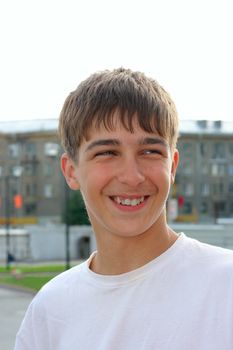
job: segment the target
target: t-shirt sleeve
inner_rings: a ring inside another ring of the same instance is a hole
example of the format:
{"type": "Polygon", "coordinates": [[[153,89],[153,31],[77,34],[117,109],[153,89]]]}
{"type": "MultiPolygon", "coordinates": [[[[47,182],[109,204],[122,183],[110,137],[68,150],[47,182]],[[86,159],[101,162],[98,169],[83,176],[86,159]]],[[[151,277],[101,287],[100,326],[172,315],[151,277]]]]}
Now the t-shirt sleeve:
{"type": "Polygon", "coordinates": [[[44,349],[49,350],[49,339],[47,325],[46,321],[45,314],[43,307],[39,301],[39,298],[35,297],[31,304],[29,306],[27,310],[16,337],[15,345],[14,350],[40,350],[44,349]]]}

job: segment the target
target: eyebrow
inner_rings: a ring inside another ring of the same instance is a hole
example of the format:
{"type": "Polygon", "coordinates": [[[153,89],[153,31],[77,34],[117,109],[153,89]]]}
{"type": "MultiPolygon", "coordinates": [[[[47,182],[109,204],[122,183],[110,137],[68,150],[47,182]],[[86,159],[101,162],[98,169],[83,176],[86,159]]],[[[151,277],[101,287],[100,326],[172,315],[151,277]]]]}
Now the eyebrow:
{"type": "MultiPolygon", "coordinates": [[[[85,151],[86,152],[90,151],[91,150],[96,147],[101,146],[117,146],[121,145],[121,142],[117,139],[100,139],[92,142],[88,145],[85,151]]],[[[158,144],[163,146],[167,148],[168,146],[168,144],[166,140],[158,137],[147,137],[139,139],[139,145],[153,145],[158,144]]]]}
{"type": "Polygon", "coordinates": [[[159,144],[163,146],[168,147],[168,144],[166,140],[162,138],[156,137],[144,137],[146,138],[142,138],[139,142],[140,145],[152,145],[159,144]]]}
{"type": "Polygon", "coordinates": [[[85,152],[89,151],[94,148],[100,146],[119,146],[121,142],[116,139],[99,139],[101,140],[97,140],[90,143],[86,149],[85,152]]]}

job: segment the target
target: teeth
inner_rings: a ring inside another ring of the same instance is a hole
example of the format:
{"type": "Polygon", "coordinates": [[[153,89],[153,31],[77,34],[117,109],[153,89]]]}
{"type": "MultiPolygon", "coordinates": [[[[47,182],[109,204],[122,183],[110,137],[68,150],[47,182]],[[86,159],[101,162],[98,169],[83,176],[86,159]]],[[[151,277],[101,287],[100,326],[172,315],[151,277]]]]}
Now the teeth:
{"type": "Polygon", "coordinates": [[[117,197],[113,197],[113,198],[116,203],[128,206],[136,206],[140,204],[140,203],[144,201],[145,197],[143,195],[142,197],[137,199],[135,197],[134,199],[124,198],[124,199],[119,197],[118,195],[117,197]]]}
{"type": "Polygon", "coordinates": [[[119,197],[114,197],[114,199],[119,205],[121,202],[121,201],[119,197]]]}

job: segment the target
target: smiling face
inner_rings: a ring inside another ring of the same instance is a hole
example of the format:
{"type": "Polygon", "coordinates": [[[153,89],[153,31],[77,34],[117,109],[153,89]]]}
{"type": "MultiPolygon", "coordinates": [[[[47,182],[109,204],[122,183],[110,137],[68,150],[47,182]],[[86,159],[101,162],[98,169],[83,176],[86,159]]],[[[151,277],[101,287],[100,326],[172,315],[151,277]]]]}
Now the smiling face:
{"type": "Polygon", "coordinates": [[[112,132],[103,127],[96,130],[91,129],[87,140],[83,141],[79,150],[77,164],[64,153],[61,161],[63,173],[70,187],[75,190],[80,189],[94,230],[97,235],[110,234],[125,237],[133,237],[158,228],[166,227],[165,207],[171,184],[173,183],[178,161],[178,150],[171,151],[168,142],[155,133],[148,133],[142,130],[135,122],[133,134],[120,125],[116,125],[112,132]]]}

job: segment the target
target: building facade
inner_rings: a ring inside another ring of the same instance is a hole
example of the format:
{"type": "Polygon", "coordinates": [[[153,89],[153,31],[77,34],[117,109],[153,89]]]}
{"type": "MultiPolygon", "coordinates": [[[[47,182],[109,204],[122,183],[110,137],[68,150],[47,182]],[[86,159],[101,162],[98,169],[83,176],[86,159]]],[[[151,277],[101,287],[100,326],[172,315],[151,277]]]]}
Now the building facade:
{"type": "Polygon", "coordinates": [[[1,212],[0,217],[3,222],[6,215],[7,203],[9,208],[8,213],[13,223],[20,224],[27,224],[40,223],[46,221],[60,222],[64,209],[65,184],[60,169],[59,161],[61,152],[61,148],[58,141],[57,131],[57,121],[45,120],[47,121],[36,121],[27,126],[27,122],[19,122],[18,129],[14,129],[14,125],[2,123],[3,129],[2,133],[0,123],[0,142],[1,146],[0,157],[0,164],[1,212]],[[16,204],[16,196],[21,196],[21,203],[16,204]],[[12,126],[12,130],[8,129],[12,126]]]}
{"type": "MultiPolygon", "coordinates": [[[[13,224],[28,224],[48,222],[58,223],[62,221],[65,204],[65,183],[61,173],[59,160],[62,151],[58,141],[57,131],[58,119],[50,120],[21,121],[16,123],[0,123],[0,224],[5,222],[5,217],[10,217],[13,224]]],[[[173,203],[172,221],[188,222],[215,222],[219,217],[233,218],[233,122],[210,121],[201,120],[197,121],[180,121],[180,137],[178,143],[178,147],[180,154],[180,161],[175,182],[168,201],[173,203]]]]}
{"type": "Polygon", "coordinates": [[[177,221],[183,221],[204,222],[217,221],[218,218],[233,218],[233,123],[228,122],[199,120],[200,121],[181,121],[181,132],[178,147],[180,154],[180,162],[177,174],[176,181],[173,191],[172,196],[177,199],[178,205],[178,214],[177,221]]]}

